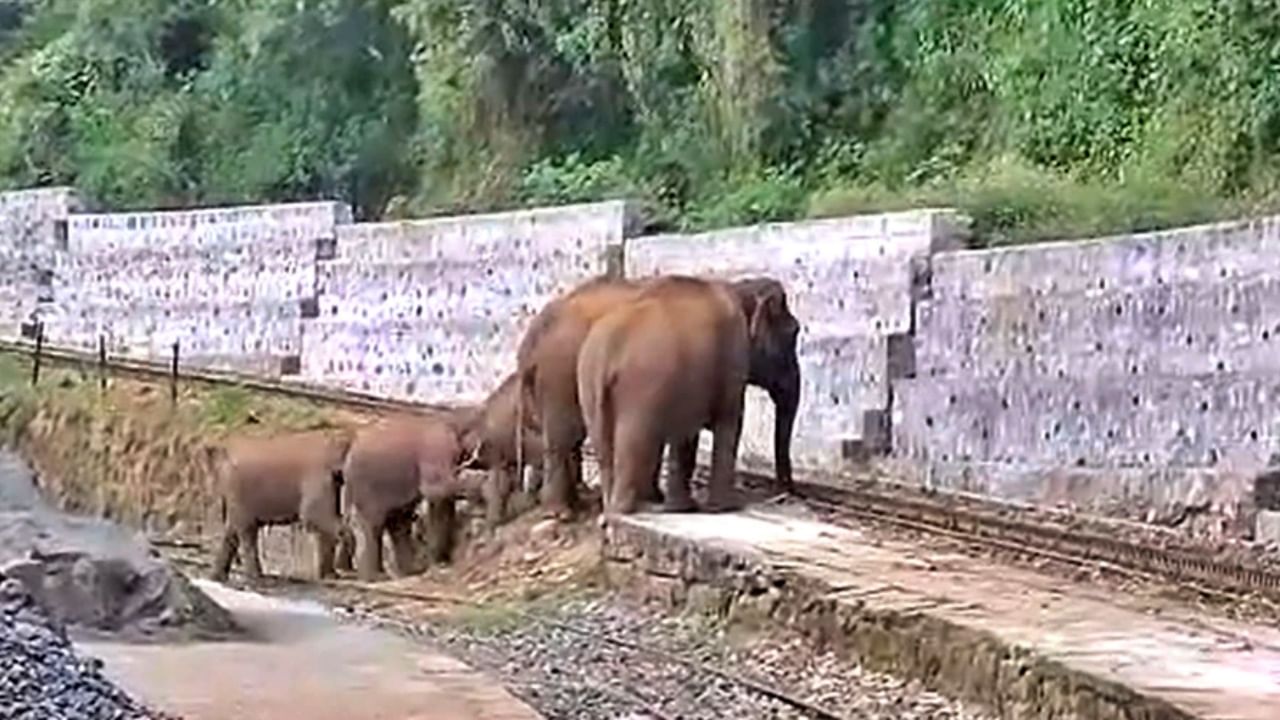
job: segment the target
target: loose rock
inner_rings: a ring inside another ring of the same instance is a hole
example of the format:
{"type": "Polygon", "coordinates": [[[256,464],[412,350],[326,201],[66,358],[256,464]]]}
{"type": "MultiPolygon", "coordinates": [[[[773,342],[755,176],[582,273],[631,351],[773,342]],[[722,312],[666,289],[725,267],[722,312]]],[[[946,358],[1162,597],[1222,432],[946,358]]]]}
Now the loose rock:
{"type": "Polygon", "coordinates": [[[63,625],[43,612],[40,606],[26,591],[21,581],[0,575],[0,717],[15,720],[166,720],[172,717],[152,710],[132,698],[102,675],[100,661],[76,654],[63,625]]]}
{"type": "Polygon", "coordinates": [[[42,610],[59,622],[79,629],[129,635],[138,639],[174,636],[218,637],[236,632],[234,620],[181,574],[159,558],[143,540],[108,522],[63,514],[48,507],[30,480],[30,471],[12,454],[0,452],[0,570],[11,580],[19,582],[42,610]]]}

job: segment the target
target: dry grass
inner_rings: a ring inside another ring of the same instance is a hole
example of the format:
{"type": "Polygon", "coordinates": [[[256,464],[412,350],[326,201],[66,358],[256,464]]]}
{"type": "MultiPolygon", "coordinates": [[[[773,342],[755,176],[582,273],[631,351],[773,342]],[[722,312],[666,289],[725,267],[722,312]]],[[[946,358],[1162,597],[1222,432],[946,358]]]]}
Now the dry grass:
{"type": "Polygon", "coordinates": [[[282,431],[348,426],[367,420],[360,415],[290,398],[260,395],[238,387],[183,387],[176,404],[170,401],[167,385],[128,379],[113,379],[104,392],[93,377],[74,370],[52,369],[43,372],[40,387],[31,389],[29,365],[13,356],[0,356],[0,427],[8,444],[17,446],[39,474],[47,495],[68,510],[111,518],[147,531],[171,531],[183,535],[202,533],[218,524],[220,508],[212,488],[207,449],[231,434],[269,434],[282,431]]]}

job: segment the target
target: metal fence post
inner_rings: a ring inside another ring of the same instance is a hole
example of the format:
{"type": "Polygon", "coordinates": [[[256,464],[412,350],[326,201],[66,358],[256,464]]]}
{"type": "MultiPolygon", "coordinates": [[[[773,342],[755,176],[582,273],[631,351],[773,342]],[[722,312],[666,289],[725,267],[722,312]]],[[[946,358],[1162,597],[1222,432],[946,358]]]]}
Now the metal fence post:
{"type": "Polygon", "coordinates": [[[171,373],[170,376],[170,388],[171,402],[176,405],[178,393],[178,371],[180,351],[180,342],[175,340],[172,347],[171,373]]]}
{"type": "Polygon", "coordinates": [[[31,383],[33,387],[38,384],[40,375],[44,342],[44,326],[43,321],[38,321],[36,325],[36,334],[31,383]]]}
{"type": "Polygon", "coordinates": [[[98,369],[100,390],[105,391],[107,386],[106,348],[105,341],[105,336],[100,335],[98,341],[98,369]]]}

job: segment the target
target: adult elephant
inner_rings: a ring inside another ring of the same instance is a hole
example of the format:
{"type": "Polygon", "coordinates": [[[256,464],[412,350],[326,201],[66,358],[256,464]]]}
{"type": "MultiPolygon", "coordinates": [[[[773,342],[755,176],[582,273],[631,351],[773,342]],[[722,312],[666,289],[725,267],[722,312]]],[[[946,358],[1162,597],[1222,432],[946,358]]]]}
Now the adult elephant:
{"type": "MultiPolygon", "coordinates": [[[[577,490],[581,475],[581,445],[587,434],[579,401],[577,372],[579,351],[593,325],[606,314],[636,299],[651,285],[665,281],[662,277],[642,280],[598,278],[586,282],[547,304],[532,322],[519,347],[518,359],[522,390],[521,401],[541,431],[544,444],[544,481],[542,501],[549,513],[562,518],[573,514],[578,504],[577,490]]],[[[799,324],[789,310],[785,289],[777,280],[766,277],[749,277],[728,284],[744,317],[753,317],[762,310],[761,319],[779,330],[769,341],[777,346],[751,352],[748,383],[766,389],[775,405],[775,471],[779,484],[789,492],[792,486],[791,439],[800,396],[800,372],[795,350],[799,324]]],[[[656,498],[656,484],[646,492],[650,499],[656,498]]]]}
{"type": "Polygon", "coordinates": [[[587,281],[548,303],[532,321],[519,346],[517,356],[520,385],[520,415],[529,414],[530,422],[541,432],[544,457],[544,472],[541,501],[549,515],[566,519],[574,514],[579,504],[578,490],[581,480],[581,445],[587,434],[579,405],[576,373],[578,351],[593,323],[609,311],[633,299],[644,286],[643,282],[601,277],[587,281]]]}
{"type": "Polygon", "coordinates": [[[655,484],[664,447],[670,444],[672,467],[665,504],[670,511],[688,511],[696,508],[690,488],[700,430],[710,428],[714,437],[711,480],[706,508],[714,512],[740,507],[733,480],[741,431],[745,389],[753,366],[782,367],[793,357],[798,324],[784,308],[781,295],[762,286],[747,295],[752,298],[748,310],[741,292],[728,283],[685,276],[670,276],[653,281],[632,300],[601,317],[593,326],[580,348],[577,371],[579,395],[588,432],[599,457],[606,513],[632,513],[655,484]]]}

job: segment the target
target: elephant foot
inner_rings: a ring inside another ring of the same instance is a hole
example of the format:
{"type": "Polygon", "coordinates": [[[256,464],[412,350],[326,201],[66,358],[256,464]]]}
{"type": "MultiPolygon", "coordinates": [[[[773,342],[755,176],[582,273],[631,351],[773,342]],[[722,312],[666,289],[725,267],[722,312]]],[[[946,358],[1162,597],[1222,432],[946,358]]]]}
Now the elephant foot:
{"type": "Polygon", "coordinates": [[[357,572],[357,578],[360,582],[367,583],[378,583],[388,578],[387,574],[383,572],[357,572]]]}
{"type": "Polygon", "coordinates": [[[668,497],[662,506],[663,511],[669,513],[688,513],[697,512],[699,508],[696,502],[691,498],[676,498],[668,497]]]}
{"type": "Polygon", "coordinates": [[[554,520],[563,523],[572,523],[576,517],[576,513],[572,510],[567,508],[544,508],[541,514],[542,519],[554,520]]]}
{"type": "Polygon", "coordinates": [[[744,509],[746,507],[746,503],[742,495],[736,491],[709,497],[703,509],[709,513],[719,513],[732,512],[744,509]]]}

